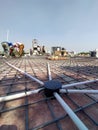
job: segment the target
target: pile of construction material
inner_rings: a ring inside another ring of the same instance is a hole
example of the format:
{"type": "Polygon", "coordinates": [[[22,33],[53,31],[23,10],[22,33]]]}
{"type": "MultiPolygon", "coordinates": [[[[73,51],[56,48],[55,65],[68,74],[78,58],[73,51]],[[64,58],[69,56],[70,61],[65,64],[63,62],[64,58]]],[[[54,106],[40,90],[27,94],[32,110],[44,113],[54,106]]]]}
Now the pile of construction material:
{"type": "Polygon", "coordinates": [[[67,59],[67,57],[57,56],[51,56],[47,57],[47,59],[52,60],[63,60],[67,59]]]}
{"type": "Polygon", "coordinates": [[[67,59],[68,53],[64,48],[58,47],[52,47],[52,55],[48,57],[47,58],[47,59],[52,60],[63,60],[67,59]]]}

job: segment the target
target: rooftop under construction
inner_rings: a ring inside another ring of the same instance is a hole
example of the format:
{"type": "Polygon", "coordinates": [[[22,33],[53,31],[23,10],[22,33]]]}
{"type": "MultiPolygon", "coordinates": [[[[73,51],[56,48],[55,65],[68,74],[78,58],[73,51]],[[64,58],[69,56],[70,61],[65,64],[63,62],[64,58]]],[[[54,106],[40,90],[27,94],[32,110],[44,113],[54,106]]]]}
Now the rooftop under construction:
{"type": "Polygon", "coordinates": [[[0,118],[0,130],[80,130],[98,130],[98,59],[90,57],[70,57],[64,60],[49,60],[44,56],[28,56],[30,57],[12,58],[5,58],[1,57],[0,60],[0,118]]]}

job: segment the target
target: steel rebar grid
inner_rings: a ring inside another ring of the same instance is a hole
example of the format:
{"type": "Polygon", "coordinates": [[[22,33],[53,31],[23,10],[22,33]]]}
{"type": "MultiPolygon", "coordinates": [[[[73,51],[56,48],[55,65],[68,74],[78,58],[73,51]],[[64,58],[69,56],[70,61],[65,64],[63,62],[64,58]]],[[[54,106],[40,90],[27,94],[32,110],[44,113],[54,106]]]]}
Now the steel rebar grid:
{"type": "MultiPolygon", "coordinates": [[[[77,116],[67,104],[60,96],[57,92],[54,92],[53,94],[54,96],[63,108],[67,113],[72,120],[79,129],[80,130],[88,130],[88,129],[84,124],[77,116]]],[[[53,79],[52,78],[50,70],[50,67],[48,63],[48,68],[49,80],[53,79]]]]}
{"type": "Polygon", "coordinates": [[[79,129],[80,130],[88,130],[88,129],[84,124],[77,116],[67,104],[59,95],[58,93],[54,93],[55,98],[56,98],[63,108],[68,114],[69,116],[75,124],[79,129]]]}
{"type": "Polygon", "coordinates": [[[18,68],[5,61],[6,64],[11,67],[15,69],[21,73],[22,74],[30,78],[34,81],[35,81],[41,85],[44,85],[44,83],[38,79],[32,76],[18,68]]]}
{"type": "Polygon", "coordinates": [[[83,111],[83,112],[94,124],[98,126],[98,122],[97,121],[93,119],[93,116],[92,118],[89,114],[88,115],[86,111],[85,113],[85,109],[88,108],[92,107],[92,106],[97,104],[98,102],[98,101],[97,101],[93,99],[87,95],[85,94],[87,96],[93,100],[92,102],[83,106],[79,106],[75,101],[74,102],[72,98],[68,96],[68,98],[79,108],[77,110],[83,111]]]}
{"type": "MultiPolygon", "coordinates": [[[[42,87],[41,89],[30,91],[29,91],[25,93],[25,92],[13,95],[0,97],[0,102],[7,101],[19,98],[30,95],[36,93],[37,93],[43,89],[42,87]]],[[[15,69],[24,75],[28,77],[34,81],[35,81],[40,84],[43,85],[44,83],[36,78],[23,71],[16,67],[7,62],[5,62],[7,65],[15,69]]]]}
{"type": "MultiPolygon", "coordinates": [[[[80,85],[87,84],[91,83],[98,82],[98,79],[93,79],[95,80],[88,80],[80,82],[67,84],[66,85],[62,85],[62,88],[66,89],[71,87],[80,85]]],[[[56,70],[55,69],[55,71],[56,71],[56,70]]]]}
{"type": "MultiPolygon", "coordinates": [[[[18,109],[26,106],[35,104],[41,102],[46,101],[51,99],[52,97],[48,98],[45,98],[35,102],[33,102],[26,104],[15,107],[12,107],[12,108],[0,111],[0,113],[3,113],[15,110],[16,109],[18,109]]],[[[95,101],[91,103],[84,106],[80,107],[69,97],[72,102],[78,106],[78,108],[74,111],[75,113],[85,109],[86,108],[90,107],[95,104],[98,103],[98,101],[95,101]]],[[[92,121],[96,124],[94,121],[94,120],[92,121]]]]}
{"type": "MultiPolygon", "coordinates": [[[[14,97],[19,98],[26,96],[25,93],[21,93],[19,94],[15,94],[15,96],[13,95],[7,96],[9,97],[5,96],[7,97],[2,97],[0,98],[0,102],[4,101],[8,100],[6,101],[11,100],[16,98],[14,97]],[[11,97],[12,97],[12,98],[11,99],[11,97]]],[[[62,85],[62,88],[66,88],[69,87],[67,88],[74,86],[83,84],[87,83],[91,83],[97,81],[98,79],[94,80],[89,81],[91,80],[88,81],[85,81],[71,84],[66,85],[62,85]]],[[[23,71],[22,71],[16,67],[8,63],[7,64],[9,65],[20,72],[21,72],[25,75],[27,76],[28,75],[30,76],[28,77],[36,81],[37,82],[38,80],[38,84],[40,81],[41,84],[45,84],[43,82],[39,80],[34,77],[32,77],[32,76],[28,74],[23,71]]],[[[27,92],[27,96],[28,95],[32,94],[37,93],[41,90],[45,88],[41,88],[41,89],[30,91],[27,92]]],[[[49,71],[48,69],[49,73],[49,78],[51,81],[52,77],[51,79],[51,74],[49,66],[49,65],[48,63],[48,67],[49,71]]],[[[97,91],[93,91],[95,90],[91,91],[93,90],[88,90],[94,93],[97,93],[97,91]]],[[[70,90],[69,90],[69,91],[73,92],[70,90]]],[[[65,91],[64,89],[63,92],[65,91]]],[[[61,91],[62,91],[62,90],[61,89],[61,91]]],[[[75,91],[76,93],[76,90],[75,91]]],[[[82,91],[81,92],[82,94],[82,91]]],[[[89,93],[90,93],[90,92],[89,91],[89,93]]]]}
{"type": "MultiPolygon", "coordinates": [[[[79,72],[76,74],[81,74],[79,76],[82,74],[86,76],[84,77],[92,76],[93,73],[95,73],[91,71],[96,69],[94,68],[97,67],[96,72],[97,74],[98,72],[97,73],[98,67],[98,60],[91,58],[93,59],[89,58],[85,58],[85,60],[84,60],[83,56],[82,58],[78,58],[80,59],[76,58],[76,61],[74,61],[74,65],[72,62],[72,66],[67,66],[69,65],[66,66],[67,63],[66,62],[64,69],[65,67],[65,69],[70,71],[71,70],[74,72],[79,72]],[[82,71],[85,66],[86,70],[87,71],[82,71]],[[76,63],[75,62],[77,62],[77,66],[76,63]],[[79,71],[77,71],[78,68],[79,71]],[[90,68],[90,72],[89,70],[90,68]]],[[[96,79],[98,76],[98,75],[96,75],[96,79]]],[[[95,75],[92,77],[95,78],[95,75]]]]}
{"type": "MultiPolygon", "coordinates": [[[[14,78],[11,83],[10,87],[8,87],[8,89],[6,93],[7,96],[10,95],[12,87],[14,87],[11,85],[13,85],[15,78],[14,78]]],[[[2,104],[1,110],[2,109],[4,109],[5,103],[4,101],[2,104]]],[[[19,67],[21,63],[22,62],[20,62],[19,67]]],[[[18,70],[16,73],[17,75],[18,70]]],[[[12,69],[13,68],[9,69],[12,70],[12,69]]]]}

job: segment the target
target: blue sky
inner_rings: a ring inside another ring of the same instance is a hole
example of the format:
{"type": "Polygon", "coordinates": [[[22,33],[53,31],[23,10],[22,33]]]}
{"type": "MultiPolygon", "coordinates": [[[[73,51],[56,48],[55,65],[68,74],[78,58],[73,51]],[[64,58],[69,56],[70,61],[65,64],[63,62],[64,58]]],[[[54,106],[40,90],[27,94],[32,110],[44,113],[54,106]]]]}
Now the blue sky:
{"type": "Polygon", "coordinates": [[[98,0],[0,0],[0,42],[5,41],[6,41],[7,30],[9,30],[9,41],[11,42],[15,42],[19,41],[24,43],[25,45],[25,49],[30,49],[32,46],[32,39],[38,39],[38,41],[40,45],[44,45],[48,48],[52,47],[53,46],[60,46],[64,47],[68,50],[72,51],[73,50],[77,52],[84,51],[89,51],[98,48],[98,0]]]}

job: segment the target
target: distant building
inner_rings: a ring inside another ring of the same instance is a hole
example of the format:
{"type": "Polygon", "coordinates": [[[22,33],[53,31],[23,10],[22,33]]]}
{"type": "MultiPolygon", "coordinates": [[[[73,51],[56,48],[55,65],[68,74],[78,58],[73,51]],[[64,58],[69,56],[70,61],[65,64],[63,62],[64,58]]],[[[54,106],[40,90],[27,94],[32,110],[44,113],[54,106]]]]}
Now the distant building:
{"type": "Polygon", "coordinates": [[[90,56],[92,57],[96,57],[96,52],[94,51],[90,51],[90,56]]]}
{"type": "Polygon", "coordinates": [[[37,52],[38,40],[37,39],[33,39],[32,44],[33,50],[33,54],[35,54],[36,56],[37,52]]]}
{"type": "Polygon", "coordinates": [[[56,46],[58,47],[53,47],[51,48],[52,54],[52,55],[59,56],[66,56],[67,54],[66,49],[63,47],[56,46]]]}
{"type": "Polygon", "coordinates": [[[96,56],[98,59],[98,49],[94,50],[96,51],[96,56]]]}
{"type": "Polygon", "coordinates": [[[47,50],[46,52],[46,48],[43,44],[43,46],[40,46],[37,39],[33,39],[32,43],[33,51],[33,55],[41,55],[46,54],[47,50]]]}
{"type": "Polygon", "coordinates": [[[53,47],[52,46],[51,51],[53,55],[55,51],[61,51],[61,47],[57,46],[55,47],[53,47]]]}
{"type": "Polygon", "coordinates": [[[98,59],[98,49],[93,50],[95,51],[90,51],[90,56],[93,57],[97,57],[98,59]]]}

